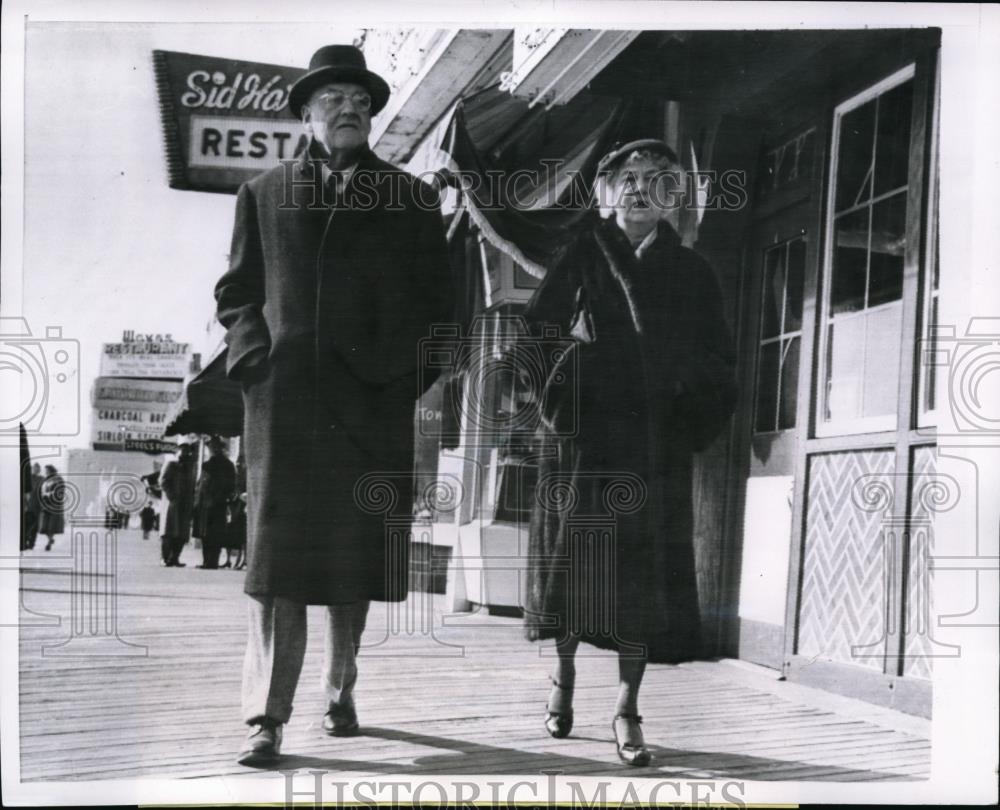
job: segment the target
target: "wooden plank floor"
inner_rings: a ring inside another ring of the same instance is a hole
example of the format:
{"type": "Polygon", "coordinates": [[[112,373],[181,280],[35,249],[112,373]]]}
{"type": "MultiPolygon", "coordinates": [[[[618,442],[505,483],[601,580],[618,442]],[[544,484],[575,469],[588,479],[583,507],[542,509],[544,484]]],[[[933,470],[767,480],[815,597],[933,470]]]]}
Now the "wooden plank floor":
{"type": "MultiPolygon", "coordinates": [[[[356,695],[364,736],[336,740],[322,734],[323,697],[319,688],[322,608],[309,608],[311,633],[294,715],[286,728],[281,768],[327,769],[346,777],[383,774],[538,774],[552,769],[567,774],[765,780],[859,781],[924,779],[931,768],[928,722],[778,680],[774,674],[728,661],[649,667],[640,698],[647,740],[654,754],[654,767],[640,771],[618,764],[609,727],[615,693],[615,656],[594,650],[579,659],[574,732],[567,740],[552,740],[541,728],[549,665],[548,650],[522,641],[519,620],[474,614],[441,617],[441,597],[432,598],[436,642],[418,633],[406,639],[387,635],[387,605],[373,604],[356,695]]],[[[145,649],[114,643],[103,651],[143,654],[94,656],[90,647],[42,648],[70,640],[70,563],[65,536],[52,552],[33,551],[26,564],[45,567],[22,574],[22,627],[20,635],[20,712],[21,772],[23,781],[112,779],[150,776],[260,775],[233,762],[244,732],[239,713],[240,670],[246,630],[241,572],[195,570],[200,554],[188,546],[185,569],[165,569],[158,565],[158,542],[130,530],[119,534],[117,571],[117,627],[120,638],[145,649]]],[[[96,577],[85,586],[88,593],[102,592],[112,578],[96,577]]],[[[420,614],[419,594],[408,606],[420,614]]]]}

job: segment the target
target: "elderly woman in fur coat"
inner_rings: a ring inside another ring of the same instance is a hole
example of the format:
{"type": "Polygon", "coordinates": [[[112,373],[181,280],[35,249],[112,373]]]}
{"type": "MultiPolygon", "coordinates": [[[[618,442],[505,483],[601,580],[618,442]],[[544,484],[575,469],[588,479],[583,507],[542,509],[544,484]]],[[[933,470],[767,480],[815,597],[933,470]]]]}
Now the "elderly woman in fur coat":
{"type": "Polygon", "coordinates": [[[612,726],[619,758],[632,765],[647,765],[651,758],[644,742],[637,700],[646,662],[680,662],[701,656],[701,646],[692,529],[692,457],[724,430],[735,404],[734,352],[715,273],[696,253],[685,248],[670,221],[681,204],[678,161],[668,144],[643,139],[618,148],[601,160],[595,192],[598,213],[541,285],[526,312],[531,325],[556,324],[573,337],[572,347],[549,375],[543,393],[537,443],[541,460],[530,528],[528,586],[525,608],[526,634],[530,640],[555,639],[557,654],[545,724],[552,737],[565,737],[572,730],[576,651],[581,642],[618,652],[620,688],[612,726]]]}

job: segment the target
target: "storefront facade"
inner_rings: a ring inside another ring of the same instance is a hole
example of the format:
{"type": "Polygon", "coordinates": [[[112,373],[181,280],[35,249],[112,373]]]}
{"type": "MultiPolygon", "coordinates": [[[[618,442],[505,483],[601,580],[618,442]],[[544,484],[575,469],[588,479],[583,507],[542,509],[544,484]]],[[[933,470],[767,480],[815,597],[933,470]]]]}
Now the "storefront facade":
{"type": "MultiPolygon", "coordinates": [[[[928,716],[934,641],[928,629],[933,505],[924,492],[935,481],[936,367],[925,360],[933,346],[941,276],[936,255],[938,36],[935,31],[784,32],[514,32],[488,39],[496,49],[482,59],[476,87],[489,87],[490,69],[509,102],[485,104],[481,91],[467,109],[470,135],[484,154],[534,168],[543,158],[562,158],[567,166],[600,140],[582,123],[576,135],[537,122],[556,113],[572,121],[571,110],[593,98],[623,102],[619,135],[664,137],[700,178],[700,208],[681,212],[681,237],[713,264],[723,286],[726,310],[738,344],[741,399],[730,430],[697,459],[694,491],[700,600],[711,652],[772,667],[788,678],[928,716]],[[742,196],[732,197],[733,177],[742,177],[742,196]]],[[[452,250],[479,285],[467,337],[497,361],[460,387],[457,440],[442,448],[437,470],[461,478],[467,499],[440,523],[455,561],[448,583],[456,601],[516,609],[532,487],[531,466],[517,432],[487,431],[469,413],[514,414],[523,404],[517,374],[500,371],[517,340],[517,315],[538,282],[538,262],[519,260],[516,241],[477,218],[452,194],[452,250]]],[[[440,151],[447,113],[411,129],[418,134],[408,145],[392,140],[395,157],[419,171],[450,165],[440,151]]]]}
{"type": "MultiPolygon", "coordinates": [[[[743,398],[733,426],[729,457],[732,523],[741,558],[730,560],[725,588],[739,610],[720,638],[722,651],[781,670],[790,679],[830,688],[920,714],[930,714],[931,638],[928,632],[931,520],[925,494],[934,483],[935,379],[925,351],[935,330],[939,279],[936,244],[936,39],[933,35],[887,34],[853,48],[835,47],[811,57],[791,89],[780,81],[763,92],[759,111],[761,159],[741,242],[741,284],[737,307],[743,398]]],[[[753,121],[742,111],[732,116],[730,131],[752,132],[753,121]]],[[[713,220],[707,215],[698,242],[711,255],[713,220]]]]}

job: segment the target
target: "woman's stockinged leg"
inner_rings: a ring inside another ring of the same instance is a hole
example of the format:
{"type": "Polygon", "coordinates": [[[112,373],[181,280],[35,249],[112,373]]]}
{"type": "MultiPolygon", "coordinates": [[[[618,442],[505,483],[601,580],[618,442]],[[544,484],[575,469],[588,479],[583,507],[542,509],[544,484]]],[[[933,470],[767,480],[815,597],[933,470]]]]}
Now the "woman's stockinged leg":
{"type": "Polygon", "coordinates": [[[638,695],[646,666],[646,658],[633,653],[619,652],[619,690],[615,713],[619,715],[638,715],[638,695]]]}
{"type": "Polygon", "coordinates": [[[576,672],[575,667],[575,656],[580,642],[578,636],[569,636],[558,641],[556,645],[557,659],[553,668],[552,679],[556,684],[571,692],[575,685],[576,672]]]}
{"type": "Polygon", "coordinates": [[[651,757],[645,745],[638,708],[638,695],[646,665],[646,656],[636,655],[634,651],[619,650],[619,693],[615,711],[613,726],[619,757],[630,765],[648,765],[651,757]]]}
{"type": "Polygon", "coordinates": [[[571,732],[573,721],[573,710],[572,705],[575,682],[575,656],[579,643],[579,637],[570,636],[557,642],[556,647],[557,657],[551,677],[552,686],[547,705],[545,726],[550,735],[557,738],[565,737],[571,732]]]}

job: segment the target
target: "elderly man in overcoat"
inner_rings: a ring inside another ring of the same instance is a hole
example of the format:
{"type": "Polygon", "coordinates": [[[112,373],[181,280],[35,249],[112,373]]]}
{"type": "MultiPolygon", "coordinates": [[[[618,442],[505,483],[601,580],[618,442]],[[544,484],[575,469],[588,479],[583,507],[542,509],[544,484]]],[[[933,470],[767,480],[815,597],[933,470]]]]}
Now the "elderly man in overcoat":
{"type": "Polygon", "coordinates": [[[250,596],[250,628],[243,683],[243,720],[251,727],[238,761],[253,766],[276,760],[305,654],[307,605],[327,605],[324,683],[328,709],[322,727],[332,736],[350,736],[359,730],[352,694],[357,675],[356,656],[370,601],[401,601],[407,597],[407,548],[394,543],[388,551],[382,515],[365,502],[366,489],[379,474],[412,472],[414,403],[432,380],[420,372],[420,341],[435,323],[451,319],[453,296],[437,190],[375,156],[368,144],[372,116],[385,107],[390,91],[385,81],[367,68],[360,49],[332,44],[314,53],[308,71],[290,88],[289,110],[300,119],[311,139],[300,158],[257,176],[239,189],[229,269],[215,287],[219,321],[227,328],[227,373],[242,383],[245,408],[244,442],[248,477],[248,567],[244,591],[250,596]]]}

